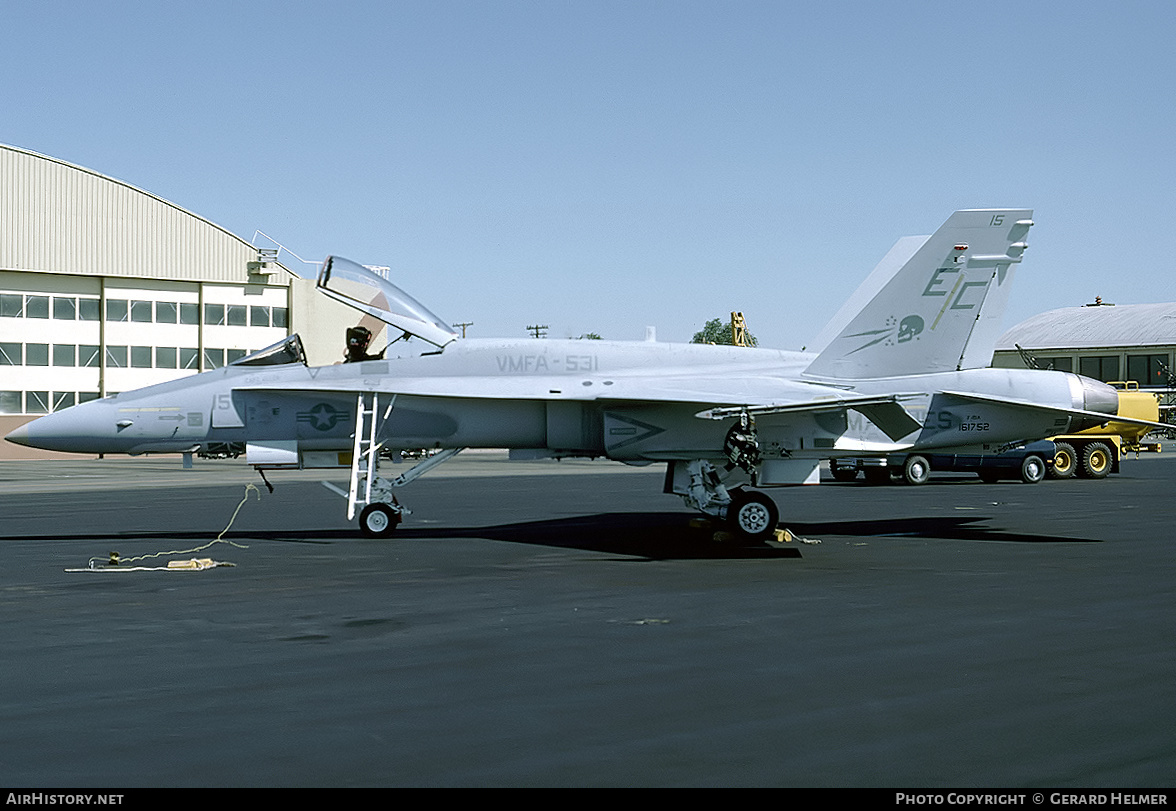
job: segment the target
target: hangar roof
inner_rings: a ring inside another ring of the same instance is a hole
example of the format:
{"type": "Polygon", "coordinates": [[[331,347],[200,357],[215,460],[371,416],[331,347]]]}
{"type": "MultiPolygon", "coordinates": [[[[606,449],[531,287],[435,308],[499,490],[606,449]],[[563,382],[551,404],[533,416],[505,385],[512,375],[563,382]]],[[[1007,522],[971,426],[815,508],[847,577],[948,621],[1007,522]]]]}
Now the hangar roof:
{"type": "MultiPolygon", "coordinates": [[[[85,168],[13,146],[0,144],[0,269],[49,273],[183,280],[241,282],[250,281],[250,265],[258,263],[258,250],[246,241],[210,221],[146,191],[85,168]]],[[[269,284],[288,284],[284,273],[272,274],[269,284]]]]}
{"type": "Polygon", "coordinates": [[[1014,343],[1026,349],[1052,349],[1176,345],[1176,303],[1085,306],[1052,310],[1029,318],[1005,332],[997,342],[997,350],[1015,350],[1014,343]]]}

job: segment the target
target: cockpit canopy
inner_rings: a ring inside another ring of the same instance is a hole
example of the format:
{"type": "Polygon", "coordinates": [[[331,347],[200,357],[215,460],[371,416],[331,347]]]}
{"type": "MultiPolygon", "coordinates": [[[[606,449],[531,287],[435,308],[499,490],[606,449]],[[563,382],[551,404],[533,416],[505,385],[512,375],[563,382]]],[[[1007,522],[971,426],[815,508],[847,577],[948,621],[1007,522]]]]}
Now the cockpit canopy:
{"type": "Polygon", "coordinates": [[[315,286],[328,296],[364,313],[371,315],[408,335],[418,337],[438,347],[443,347],[458,337],[452,327],[447,324],[408,294],[377,273],[342,257],[330,256],[324,261],[315,286]]]}
{"type": "Polygon", "coordinates": [[[306,364],[306,355],[299,335],[293,334],[271,345],[230,363],[231,366],[261,366],[284,365],[294,363],[306,364]]]}

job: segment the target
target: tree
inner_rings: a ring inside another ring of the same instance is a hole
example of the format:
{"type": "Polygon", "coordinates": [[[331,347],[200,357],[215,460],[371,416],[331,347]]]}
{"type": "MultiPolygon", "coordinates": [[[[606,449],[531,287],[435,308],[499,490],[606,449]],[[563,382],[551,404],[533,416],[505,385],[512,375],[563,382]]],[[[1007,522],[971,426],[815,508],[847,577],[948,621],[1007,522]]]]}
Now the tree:
{"type": "MultiPolygon", "coordinates": [[[[694,334],[691,343],[734,345],[731,323],[720,318],[716,318],[707,322],[702,330],[694,334]]],[[[745,331],[747,346],[758,346],[757,340],[750,331],[745,331]]]]}

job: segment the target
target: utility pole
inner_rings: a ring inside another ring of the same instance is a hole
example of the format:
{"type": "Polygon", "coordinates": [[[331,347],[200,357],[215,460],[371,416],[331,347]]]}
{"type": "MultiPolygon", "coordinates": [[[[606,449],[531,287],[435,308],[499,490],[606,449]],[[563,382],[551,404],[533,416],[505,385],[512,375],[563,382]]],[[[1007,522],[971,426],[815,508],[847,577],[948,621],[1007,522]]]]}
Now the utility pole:
{"type": "Polygon", "coordinates": [[[464,339],[466,336],[466,328],[473,325],[475,322],[461,322],[459,323],[455,323],[454,326],[460,327],[462,332],[462,338],[464,339]]]}
{"type": "Polygon", "coordinates": [[[546,332],[549,328],[548,325],[530,325],[525,328],[529,331],[533,333],[533,337],[537,339],[546,337],[546,332]]]}

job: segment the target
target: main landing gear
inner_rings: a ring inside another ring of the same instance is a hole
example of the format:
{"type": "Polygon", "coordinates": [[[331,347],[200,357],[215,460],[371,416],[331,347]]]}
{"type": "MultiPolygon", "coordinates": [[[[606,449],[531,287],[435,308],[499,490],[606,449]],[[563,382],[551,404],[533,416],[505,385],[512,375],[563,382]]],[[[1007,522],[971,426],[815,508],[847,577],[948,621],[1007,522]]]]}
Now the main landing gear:
{"type": "Polygon", "coordinates": [[[762,459],[754,422],[745,412],[729,431],[724,442],[724,452],[728,460],[723,475],[710,461],[698,459],[685,463],[671,463],[667,476],[667,491],[680,495],[689,506],[705,514],[725,520],[734,534],[748,541],[761,541],[773,538],[779,521],[779,511],[773,500],[763,492],[745,489],[743,483],[728,489],[726,482],[733,478],[747,481],[754,475],[762,459]]]}
{"type": "Polygon", "coordinates": [[[757,542],[770,539],[774,536],[779,520],[779,511],[773,500],[761,491],[745,489],[742,484],[729,489],[718,469],[708,460],[693,460],[686,463],[671,463],[668,474],[667,491],[680,495],[688,506],[704,514],[725,521],[732,532],[744,540],[757,542]]]}

